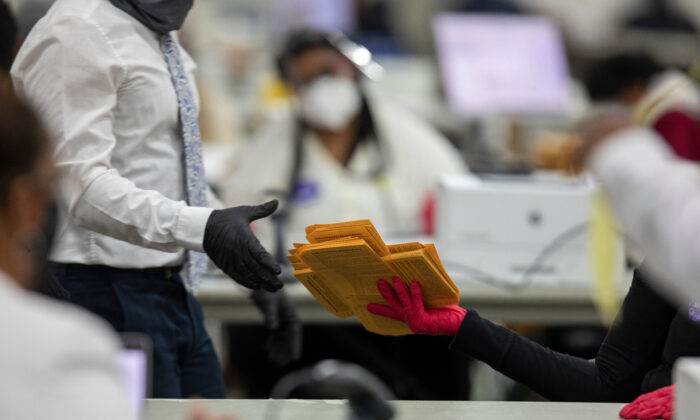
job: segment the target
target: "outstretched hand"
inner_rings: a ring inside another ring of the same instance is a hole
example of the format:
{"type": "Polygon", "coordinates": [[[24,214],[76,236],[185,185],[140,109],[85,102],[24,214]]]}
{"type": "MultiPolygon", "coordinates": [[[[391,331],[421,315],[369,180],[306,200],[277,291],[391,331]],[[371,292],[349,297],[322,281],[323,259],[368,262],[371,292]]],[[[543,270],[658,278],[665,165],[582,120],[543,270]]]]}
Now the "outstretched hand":
{"type": "Polygon", "coordinates": [[[278,206],[277,199],[261,205],[253,206],[243,206],[213,211],[207,222],[203,244],[204,249],[213,262],[226,274],[241,285],[254,290],[262,289],[272,292],[280,289],[283,285],[278,276],[281,272],[280,267],[272,256],[262,246],[250,228],[250,223],[256,220],[267,217],[274,213],[278,206]]]}
{"type": "Polygon", "coordinates": [[[389,305],[371,303],[366,307],[370,313],[404,322],[415,334],[436,335],[445,335],[452,336],[456,335],[465,316],[468,312],[459,306],[454,305],[425,309],[420,284],[416,281],[412,281],[410,295],[406,286],[400,278],[393,277],[393,287],[384,279],[379,280],[377,286],[379,291],[389,305]]]}

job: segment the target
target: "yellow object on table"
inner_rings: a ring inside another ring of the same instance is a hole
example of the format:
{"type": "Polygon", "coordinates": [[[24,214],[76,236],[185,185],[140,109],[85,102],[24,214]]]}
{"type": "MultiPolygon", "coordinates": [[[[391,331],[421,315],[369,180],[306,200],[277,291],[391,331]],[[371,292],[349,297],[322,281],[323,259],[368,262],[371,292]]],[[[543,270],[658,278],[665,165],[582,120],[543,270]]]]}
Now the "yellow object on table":
{"type": "Polygon", "coordinates": [[[386,245],[383,240],[369,220],[359,220],[340,223],[310,226],[306,229],[308,244],[295,244],[288,257],[294,268],[294,275],[328,311],[341,318],[355,316],[368,331],[384,335],[399,335],[412,334],[409,328],[401,322],[371,314],[366,309],[367,304],[385,302],[377,288],[377,280],[382,279],[390,280],[394,276],[401,277],[407,285],[414,280],[421,284],[425,304],[427,308],[459,304],[459,292],[442,265],[434,245],[415,242],[403,244],[386,245]]]}

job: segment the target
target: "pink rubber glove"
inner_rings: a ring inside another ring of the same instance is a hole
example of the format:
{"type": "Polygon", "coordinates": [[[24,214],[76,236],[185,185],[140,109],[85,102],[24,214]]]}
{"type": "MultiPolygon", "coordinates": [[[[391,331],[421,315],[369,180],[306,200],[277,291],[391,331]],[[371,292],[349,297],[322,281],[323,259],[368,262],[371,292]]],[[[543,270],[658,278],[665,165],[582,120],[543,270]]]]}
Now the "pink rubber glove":
{"type": "Polygon", "coordinates": [[[641,395],[622,409],[619,414],[622,419],[637,419],[644,420],[659,419],[670,420],[673,416],[674,403],[673,399],[674,395],[674,386],[670,385],[645,394],[641,395]]]}
{"type": "Polygon", "coordinates": [[[370,313],[405,322],[414,333],[429,335],[445,335],[452,336],[456,335],[467,312],[466,310],[456,305],[425,309],[420,284],[414,280],[411,284],[411,291],[410,295],[403,281],[397,277],[393,277],[393,287],[383,279],[379,280],[377,285],[379,291],[389,305],[384,305],[373,303],[368,304],[367,309],[370,313]]]}

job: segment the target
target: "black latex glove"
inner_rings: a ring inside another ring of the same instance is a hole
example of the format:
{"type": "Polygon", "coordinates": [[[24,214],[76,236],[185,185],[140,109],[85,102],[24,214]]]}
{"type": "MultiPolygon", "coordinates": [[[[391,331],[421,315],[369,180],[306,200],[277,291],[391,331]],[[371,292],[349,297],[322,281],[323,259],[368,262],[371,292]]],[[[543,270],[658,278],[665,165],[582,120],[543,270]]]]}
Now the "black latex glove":
{"type": "Polygon", "coordinates": [[[262,246],[250,228],[250,222],[269,216],[278,208],[278,201],[274,200],[258,206],[243,206],[220,210],[214,210],[207,221],[203,244],[204,249],[212,261],[226,274],[241,285],[254,290],[263,289],[270,291],[279,290],[284,284],[277,278],[281,271],[280,267],[272,256],[262,246]]]}
{"type": "Polygon", "coordinates": [[[300,358],[302,347],[302,327],[294,305],[283,289],[273,293],[261,290],[251,293],[252,302],[262,311],[268,333],[266,347],[269,359],[279,365],[285,365],[300,358]]]}

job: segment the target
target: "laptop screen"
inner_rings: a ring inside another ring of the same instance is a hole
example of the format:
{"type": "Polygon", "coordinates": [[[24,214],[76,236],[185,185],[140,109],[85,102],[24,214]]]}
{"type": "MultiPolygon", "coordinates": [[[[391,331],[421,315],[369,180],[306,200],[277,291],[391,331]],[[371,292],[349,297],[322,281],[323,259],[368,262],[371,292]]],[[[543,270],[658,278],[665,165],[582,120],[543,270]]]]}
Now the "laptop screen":
{"type": "Polygon", "coordinates": [[[552,22],[542,17],[488,14],[447,13],[436,15],[433,25],[439,62],[447,100],[456,112],[469,116],[480,116],[493,114],[538,115],[559,115],[564,113],[569,101],[570,84],[566,56],[558,29],[552,22]]]}

